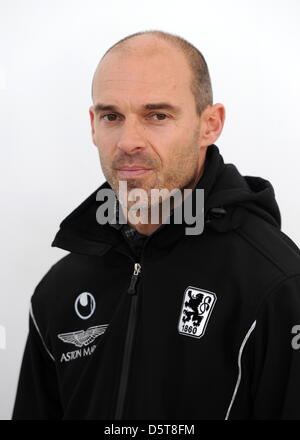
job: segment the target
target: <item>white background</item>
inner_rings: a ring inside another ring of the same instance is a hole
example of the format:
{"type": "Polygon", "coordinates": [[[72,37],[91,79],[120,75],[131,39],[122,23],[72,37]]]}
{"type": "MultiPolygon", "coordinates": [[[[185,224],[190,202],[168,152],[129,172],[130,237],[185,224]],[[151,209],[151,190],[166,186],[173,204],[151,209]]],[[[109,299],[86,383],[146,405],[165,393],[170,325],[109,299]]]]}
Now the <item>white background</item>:
{"type": "Polygon", "coordinates": [[[61,220],[104,181],[96,149],[91,140],[88,109],[91,103],[90,93],[92,76],[100,58],[111,45],[128,34],[147,29],[158,29],[171,32],[182,36],[198,47],[207,60],[213,85],[214,103],[222,102],[226,109],[226,120],[222,135],[216,143],[225,161],[234,163],[243,175],[261,176],[271,181],[282,215],[282,229],[300,246],[298,190],[300,186],[299,160],[300,136],[299,131],[300,73],[299,52],[300,30],[300,0],[216,0],[212,2],[197,0],[106,1],[102,0],[19,0],[0,0],[0,54],[1,230],[1,277],[0,324],[6,328],[6,350],[0,348],[0,419],[10,419],[28,325],[28,312],[29,300],[37,283],[50,267],[67,252],[50,247],[61,220]]]}

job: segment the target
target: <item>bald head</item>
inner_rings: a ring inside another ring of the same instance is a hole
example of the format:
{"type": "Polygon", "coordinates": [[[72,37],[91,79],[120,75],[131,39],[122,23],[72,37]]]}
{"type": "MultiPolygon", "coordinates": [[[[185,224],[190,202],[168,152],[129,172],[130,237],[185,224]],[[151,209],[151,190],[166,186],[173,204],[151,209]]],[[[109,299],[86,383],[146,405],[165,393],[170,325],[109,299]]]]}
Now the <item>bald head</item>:
{"type": "Polygon", "coordinates": [[[107,65],[106,61],[110,55],[115,55],[122,60],[126,58],[132,57],[153,59],[157,55],[161,55],[161,59],[163,63],[170,63],[170,54],[178,58],[178,61],[190,70],[190,88],[195,100],[196,111],[199,116],[208,105],[212,105],[213,100],[211,84],[210,78],[206,62],[200,51],[186,40],[179,36],[161,31],[153,31],[144,31],[132,34],[120,40],[108,49],[104,54],[99,62],[93,77],[92,84],[92,100],[94,101],[95,93],[94,95],[95,84],[102,69],[103,65],[107,65]]]}

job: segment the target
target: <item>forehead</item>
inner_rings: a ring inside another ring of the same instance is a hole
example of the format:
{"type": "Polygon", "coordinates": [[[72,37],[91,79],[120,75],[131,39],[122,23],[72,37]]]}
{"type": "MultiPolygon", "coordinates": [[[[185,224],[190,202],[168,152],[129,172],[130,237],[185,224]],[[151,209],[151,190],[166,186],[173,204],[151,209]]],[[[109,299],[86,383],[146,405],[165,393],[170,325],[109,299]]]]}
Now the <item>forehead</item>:
{"type": "Polygon", "coordinates": [[[185,57],[179,50],[172,48],[160,48],[160,50],[144,51],[119,50],[106,55],[99,65],[95,73],[94,80],[94,101],[109,99],[126,99],[132,97],[143,99],[162,99],[172,98],[182,102],[193,98],[190,88],[192,73],[185,57]]]}

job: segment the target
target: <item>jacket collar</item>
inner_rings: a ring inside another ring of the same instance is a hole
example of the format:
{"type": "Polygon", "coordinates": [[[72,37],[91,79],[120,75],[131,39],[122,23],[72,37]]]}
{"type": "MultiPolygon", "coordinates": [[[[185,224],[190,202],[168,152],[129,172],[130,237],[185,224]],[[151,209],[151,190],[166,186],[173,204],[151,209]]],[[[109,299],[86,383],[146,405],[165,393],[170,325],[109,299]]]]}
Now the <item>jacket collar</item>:
{"type": "MultiPolygon", "coordinates": [[[[97,189],[61,222],[60,228],[50,246],[57,247],[73,252],[97,255],[102,255],[111,248],[124,249],[124,239],[120,231],[108,224],[100,225],[96,219],[96,212],[101,203],[96,201],[96,195],[100,188],[111,188],[107,181],[105,182],[97,189]]],[[[192,206],[195,206],[196,188],[204,189],[204,227],[211,227],[216,223],[211,220],[224,217],[226,210],[222,204],[223,198],[214,197],[215,193],[219,191],[218,183],[221,179],[226,167],[222,157],[217,146],[212,143],[207,150],[203,173],[191,195],[193,199],[192,206]]],[[[163,224],[148,238],[155,245],[159,247],[166,247],[181,237],[185,231],[185,227],[190,226],[185,223],[184,218],[182,224],[172,223],[172,215],[170,224],[163,224]]],[[[240,174],[236,179],[235,185],[242,191],[248,191],[248,187],[240,174]]],[[[217,229],[223,223],[217,222],[217,229]]],[[[221,185],[224,190],[224,181],[221,185]]],[[[227,228],[232,227],[227,224],[227,228]]]]}

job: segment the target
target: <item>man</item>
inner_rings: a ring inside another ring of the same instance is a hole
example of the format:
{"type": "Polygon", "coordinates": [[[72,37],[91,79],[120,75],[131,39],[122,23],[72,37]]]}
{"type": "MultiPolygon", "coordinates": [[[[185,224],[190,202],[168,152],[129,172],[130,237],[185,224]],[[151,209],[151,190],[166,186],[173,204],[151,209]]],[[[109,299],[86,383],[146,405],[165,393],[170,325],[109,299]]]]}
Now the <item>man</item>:
{"type": "Polygon", "coordinates": [[[68,250],[69,254],[53,265],[37,286],[32,297],[28,335],[13,414],[16,419],[300,419],[300,348],[298,334],[300,330],[300,249],[280,230],[281,220],[272,185],[263,178],[241,175],[234,165],[225,163],[215,143],[222,130],[225,114],[223,104],[213,104],[210,79],[206,63],[200,52],[181,37],[158,31],[146,31],[129,36],[116,44],[105,53],[95,72],[92,91],[93,101],[90,112],[93,141],[98,150],[103,172],[107,180],[63,221],[52,245],[68,250]],[[174,202],[168,216],[163,215],[162,204],[152,203],[151,198],[141,201],[140,215],[147,222],[121,221],[126,205],[134,209],[130,191],[150,196],[152,189],[191,190],[194,206],[197,201],[197,190],[204,189],[203,231],[197,234],[186,234],[187,222],[175,223],[175,213],[185,205],[185,197],[179,205],[174,202]],[[99,190],[114,191],[117,223],[100,223],[96,213],[105,202],[97,200],[99,190]],[[151,222],[147,208],[159,206],[159,222],[151,222]],[[127,183],[128,196],[120,191],[120,182],[127,183]]]}

